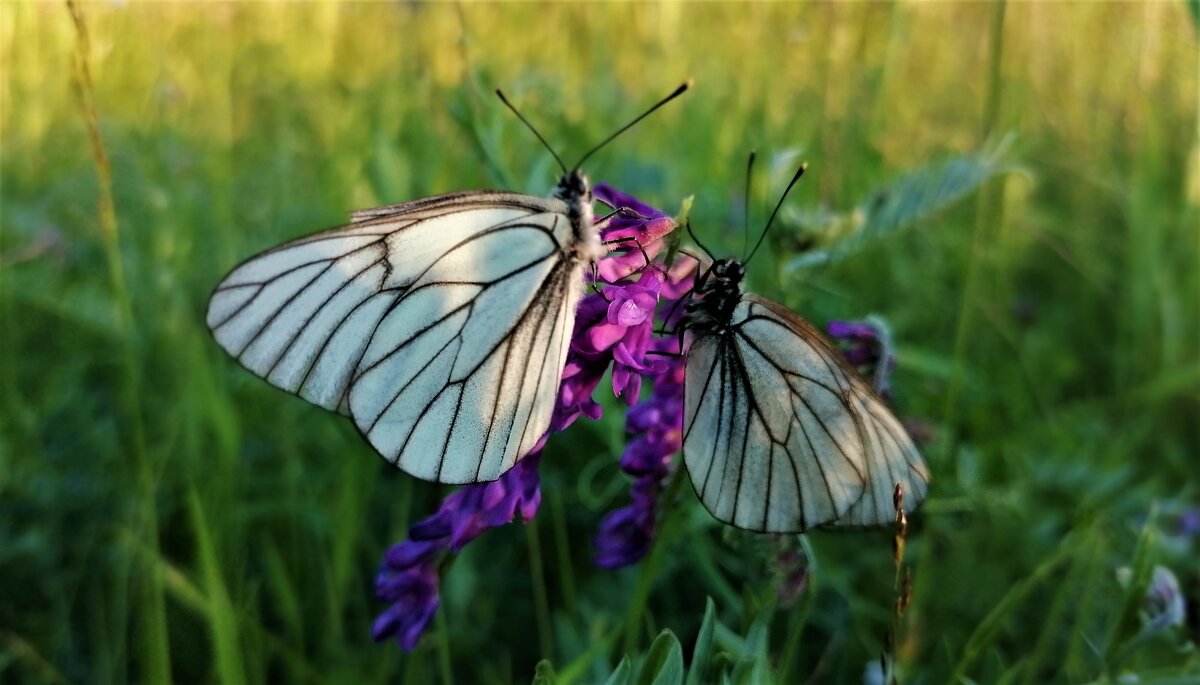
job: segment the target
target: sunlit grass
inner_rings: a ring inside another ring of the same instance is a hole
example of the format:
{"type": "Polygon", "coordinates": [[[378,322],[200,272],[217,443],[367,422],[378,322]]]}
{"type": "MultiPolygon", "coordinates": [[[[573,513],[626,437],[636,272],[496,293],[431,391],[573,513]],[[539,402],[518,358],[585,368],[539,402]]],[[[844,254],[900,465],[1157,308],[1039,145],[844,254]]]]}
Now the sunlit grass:
{"type": "MultiPolygon", "coordinates": [[[[235,261],[287,238],[344,221],[348,210],[459,189],[493,186],[544,194],[554,179],[554,164],[490,92],[500,85],[568,160],[689,76],[697,87],[595,158],[588,171],[671,212],[694,193],[693,223],[708,244],[732,254],[740,250],[744,154],[795,151],[811,165],[750,284],[819,323],[877,312],[888,319],[899,347],[897,410],[934,425],[932,495],[909,529],[914,596],[895,649],[905,682],[1093,682],[1131,669],[1161,683],[1200,670],[1176,634],[1124,650],[1139,628],[1135,592],[1116,583],[1116,567],[1172,566],[1193,598],[1200,590],[1196,543],[1171,535],[1179,507],[1200,505],[1195,456],[1200,452],[1200,148],[1197,115],[1197,24],[1185,4],[681,4],[83,3],[98,134],[111,165],[112,226],[102,209],[106,192],[76,90],[79,37],[63,3],[6,3],[0,6],[0,629],[0,679],[35,682],[424,682],[452,672],[458,682],[528,682],[542,657],[579,683],[603,682],[627,645],[638,664],[661,629],[673,630],[690,660],[708,595],[715,603],[712,651],[804,679],[855,683],[883,648],[894,596],[888,532],[808,535],[817,565],[797,606],[779,610],[771,581],[771,543],[718,528],[688,496],[643,591],[638,567],[614,573],[591,566],[591,537],[602,513],[624,497],[615,461],[624,437],[616,414],[554,438],[543,466],[545,501],[535,529],[501,528],[467,548],[444,579],[442,616],[414,655],[370,643],[374,570],[383,551],[443,493],[386,468],[349,425],[251,377],[221,353],[202,325],[209,290],[235,261]],[[815,216],[852,219],[880,187],[900,188],[910,172],[991,149],[1011,133],[1008,174],[825,267],[794,268],[815,216]],[[647,610],[631,631],[629,614],[644,593],[647,610]]],[[[758,226],[780,188],[779,174],[761,171],[751,202],[758,226]]]]}

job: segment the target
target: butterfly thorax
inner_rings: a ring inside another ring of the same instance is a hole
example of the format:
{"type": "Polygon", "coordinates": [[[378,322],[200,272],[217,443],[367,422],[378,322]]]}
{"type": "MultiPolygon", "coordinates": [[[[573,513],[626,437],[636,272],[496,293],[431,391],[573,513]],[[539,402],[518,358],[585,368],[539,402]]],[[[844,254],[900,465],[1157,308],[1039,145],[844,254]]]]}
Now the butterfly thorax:
{"type": "Polygon", "coordinates": [[[575,253],[578,261],[593,261],[603,256],[604,252],[598,234],[593,225],[593,197],[590,183],[585,174],[578,170],[573,170],[563,175],[550,195],[564,202],[567,206],[567,215],[576,239],[575,253]]]}
{"type": "Polygon", "coordinates": [[[733,319],[734,311],[742,297],[741,282],[745,274],[743,263],[733,259],[722,259],[713,263],[712,267],[697,280],[692,294],[685,307],[684,326],[698,334],[720,333],[728,329],[733,319]]]}

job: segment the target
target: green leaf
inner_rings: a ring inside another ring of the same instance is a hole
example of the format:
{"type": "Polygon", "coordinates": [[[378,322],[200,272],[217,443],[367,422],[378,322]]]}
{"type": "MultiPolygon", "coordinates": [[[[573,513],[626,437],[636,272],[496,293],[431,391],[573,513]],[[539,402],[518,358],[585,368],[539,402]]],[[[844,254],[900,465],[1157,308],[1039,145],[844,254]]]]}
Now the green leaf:
{"type": "Polygon", "coordinates": [[[733,682],[742,685],[767,685],[771,682],[768,657],[769,635],[769,625],[774,612],[774,605],[768,605],[762,609],[751,625],[744,640],[741,653],[732,675],[733,682]]]}
{"type": "Polygon", "coordinates": [[[1139,609],[1142,605],[1153,575],[1154,551],[1157,541],[1155,534],[1156,528],[1157,508],[1153,506],[1142,528],[1135,548],[1121,609],[1111,626],[1105,650],[1105,662],[1110,672],[1117,672],[1122,664],[1141,642],[1136,634],[1123,643],[1120,638],[1122,632],[1133,632],[1139,609]]]}
{"type": "Polygon", "coordinates": [[[544,659],[537,663],[533,680],[533,685],[553,685],[558,681],[552,665],[548,660],[544,659]]]}
{"type": "Polygon", "coordinates": [[[675,635],[669,630],[663,630],[652,644],[639,674],[638,685],[682,685],[684,676],[684,667],[681,646],[675,635]]]}
{"type": "Polygon", "coordinates": [[[700,685],[708,667],[713,637],[715,618],[715,604],[710,596],[706,600],[706,608],[701,627],[693,651],[691,664],[686,681],[687,685],[700,685]]]}
{"type": "Polygon", "coordinates": [[[815,244],[815,248],[792,259],[786,266],[786,270],[793,271],[835,262],[901,229],[925,219],[949,207],[994,177],[1014,170],[1015,166],[1007,154],[1012,142],[1009,136],[997,144],[973,154],[955,157],[940,163],[917,169],[878,189],[849,212],[842,214],[818,211],[792,218],[815,244]]]}
{"type": "Polygon", "coordinates": [[[629,685],[632,674],[632,664],[626,655],[621,661],[605,683],[605,685],[629,685]]]}
{"type": "Polygon", "coordinates": [[[1041,563],[1024,579],[1012,587],[1008,591],[978,625],[968,640],[956,665],[953,673],[947,681],[947,685],[961,682],[968,677],[967,672],[996,640],[1006,621],[1040,584],[1044,582],[1076,553],[1085,537],[1080,535],[1068,535],[1060,544],[1058,549],[1041,563]]]}
{"type": "Polygon", "coordinates": [[[188,502],[195,535],[203,588],[209,600],[209,612],[208,621],[213,643],[213,650],[218,678],[223,683],[246,683],[246,673],[242,657],[238,618],[221,572],[222,568],[217,553],[215,542],[199,496],[194,489],[188,492],[188,502]]]}

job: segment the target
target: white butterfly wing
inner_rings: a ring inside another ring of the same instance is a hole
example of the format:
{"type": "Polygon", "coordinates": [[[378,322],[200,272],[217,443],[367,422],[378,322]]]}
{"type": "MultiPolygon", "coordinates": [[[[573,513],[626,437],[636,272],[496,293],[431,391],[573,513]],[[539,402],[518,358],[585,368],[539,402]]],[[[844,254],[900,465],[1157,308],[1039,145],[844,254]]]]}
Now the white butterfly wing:
{"type": "Polygon", "coordinates": [[[854,407],[862,422],[865,438],[866,490],[860,500],[846,513],[830,525],[839,527],[872,526],[895,522],[894,489],[897,484],[901,485],[903,493],[903,509],[910,513],[923,501],[927,493],[930,476],[927,465],[902,424],[877,395],[856,377],[852,390],[854,407]]]}
{"type": "Polygon", "coordinates": [[[893,492],[897,482],[905,489],[905,511],[916,509],[929,487],[929,469],[904,428],[883,402],[812,325],[780,305],[754,295],[745,295],[734,316],[731,335],[698,337],[689,354],[685,426],[692,427],[684,439],[684,458],[703,502],[715,516],[740,527],[772,533],[792,533],[819,525],[877,525],[894,521],[893,492]],[[787,467],[794,468],[795,480],[787,481],[788,470],[780,467],[781,440],[777,436],[798,429],[805,436],[798,449],[782,449],[787,467]],[[737,498],[705,491],[713,474],[739,484],[737,498]],[[717,392],[694,385],[705,371],[721,382],[717,392]],[[759,463],[746,463],[747,455],[756,455],[759,463]],[[767,426],[787,426],[784,432],[767,426]]]}
{"type": "Polygon", "coordinates": [[[479,233],[441,257],[384,316],[370,340],[349,393],[349,408],[357,426],[383,456],[407,472],[429,480],[458,483],[493,480],[517,462],[547,430],[568,347],[582,277],[579,265],[562,259],[562,243],[572,235],[565,216],[539,213],[479,233]]]}
{"type": "Polygon", "coordinates": [[[828,351],[807,338],[755,298],[747,297],[736,308],[729,333],[695,336],[688,353],[685,388],[684,457],[694,487],[704,505],[717,519],[744,529],[771,533],[797,532],[836,520],[857,503],[864,493],[863,440],[858,420],[845,406],[849,381],[842,367],[828,360],[828,351]]]}
{"type": "Polygon", "coordinates": [[[495,479],[521,457],[547,428],[580,290],[581,266],[565,257],[575,237],[562,201],[508,193],[478,192],[447,195],[356,213],[351,225],[293,241],[245,261],[224,279],[211,297],[207,320],[217,342],[247,368],[271,383],[325,408],[351,414],[361,431],[383,456],[417,477],[455,483],[495,479]]]}

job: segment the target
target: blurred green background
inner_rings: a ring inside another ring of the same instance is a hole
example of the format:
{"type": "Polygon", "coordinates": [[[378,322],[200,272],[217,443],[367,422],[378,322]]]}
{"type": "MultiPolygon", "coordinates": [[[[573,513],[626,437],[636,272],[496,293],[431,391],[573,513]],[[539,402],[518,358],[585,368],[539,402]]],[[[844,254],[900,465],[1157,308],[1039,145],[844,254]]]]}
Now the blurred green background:
{"type": "Polygon", "coordinates": [[[439,618],[414,654],[370,642],[374,573],[383,551],[446,492],[386,468],[348,423],[252,378],[213,344],[202,320],[209,290],[237,260],[289,238],[344,221],[350,210],[460,189],[497,186],[544,195],[556,178],[550,158],[490,92],[499,85],[569,160],[689,76],[697,87],[595,157],[587,171],[671,212],[694,193],[693,223],[708,243],[730,254],[741,248],[742,166],[752,146],[779,168],[760,172],[752,202],[759,226],[794,158],[811,164],[750,283],[816,322],[882,314],[898,342],[897,411],[929,426],[933,492],[909,530],[914,595],[894,645],[903,683],[1100,682],[1135,672],[1143,683],[1198,682],[1196,598],[1200,592],[1200,545],[1188,517],[1200,515],[1200,158],[1196,3],[752,4],[84,3],[79,26],[63,3],[3,2],[0,15],[0,680],[8,682],[529,682],[538,659],[550,659],[563,682],[603,682],[626,648],[637,662],[658,630],[672,629],[689,654],[710,595],[719,618],[709,679],[722,668],[740,682],[868,682],[892,621],[893,577],[889,531],[808,534],[808,587],[794,604],[778,600],[774,541],[719,528],[689,494],[656,562],[610,573],[591,565],[591,539],[602,512],[626,502],[618,411],[552,439],[542,467],[544,504],[534,524],[496,529],[468,547],[446,575],[439,618]],[[799,251],[872,226],[872,210],[914,187],[907,178],[949,184],[912,197],[904,225],[831,265],[797,269],[799,251]],[[1155,564],[1172,569],[1192,602],[1190,622],[1155,632],[1140,599],[1155,564]],[[650,594],[633,634],[623,628],[640,583],[650,594]],[[1133,568],[1131,585],[1117,583],[1117,568],[1133,568]]]}

